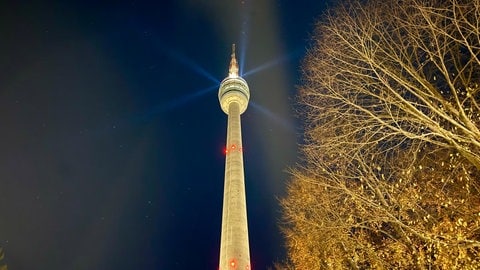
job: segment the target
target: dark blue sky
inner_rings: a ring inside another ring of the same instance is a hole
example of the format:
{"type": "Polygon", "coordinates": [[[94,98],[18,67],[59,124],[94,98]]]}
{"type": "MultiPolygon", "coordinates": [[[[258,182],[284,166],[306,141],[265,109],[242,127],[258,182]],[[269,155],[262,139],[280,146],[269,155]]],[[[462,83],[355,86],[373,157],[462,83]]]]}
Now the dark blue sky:
{"type": "Polygon", "coordinates": [[[325,8],[324,1],[226,1],[170,0],[172,1],[118,3],[114,5],[85,1],[0,4],[0,246],[4,247],[9,269],[45,269],[54,270],[77,269],[216,269],[218,263],[223,189],[224,157],[222,152],[226,138],[226,116],[218,105],[217,92],[219,83],[227,74],[231,44],[237,43],[242,67],[251,92],[251,103],[242,120],[251,257],[253,269],[264,269],[283,257],[285,252],[278,224],[280,217],[278,198],[283,195],[288,174],[284,171],[297,162],[297,145],[301,128],[294,116],[293,101],[299,81],[299,65],[305,53],[315,20],[325,8]]]}

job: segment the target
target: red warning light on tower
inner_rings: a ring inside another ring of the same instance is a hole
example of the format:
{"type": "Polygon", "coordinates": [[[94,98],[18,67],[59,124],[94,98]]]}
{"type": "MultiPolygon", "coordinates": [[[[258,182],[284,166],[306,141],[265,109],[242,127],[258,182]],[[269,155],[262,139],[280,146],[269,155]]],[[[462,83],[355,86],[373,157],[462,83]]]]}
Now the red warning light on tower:
{"type": "Polygon", "coordinates": [[[229,263],[230,267],[230,269],[237,269],[237,262],[235,258],[232,258],[229,263]]]}
{"type": "Polygon", "coordinates": [[[223,151],[225,155],[235,151],[239,152],[243,152],[243,148],[236,145],[237,144],[233,144],[229,146],[226,146],[223,151]]]}

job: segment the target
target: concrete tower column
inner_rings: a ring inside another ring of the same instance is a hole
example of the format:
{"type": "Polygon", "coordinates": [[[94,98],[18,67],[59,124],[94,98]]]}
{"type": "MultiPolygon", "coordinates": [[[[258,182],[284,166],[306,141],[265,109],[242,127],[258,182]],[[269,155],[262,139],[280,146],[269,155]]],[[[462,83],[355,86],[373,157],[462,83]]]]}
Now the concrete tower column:
{"type": "Polygon", "coordinates": [[[222,81],[218,94],[220,103],[223,111],[228,115],[227,138],[225,153],[226,157],[222,225],[219,270],[250,270],[250,261],[247,216],[244,177],[243,154],[241,131],[241,120],[240,115],[247,109],[250,94],[247,84],[244,79],[238,76],[238,66],[235,56],[235,47],[233,46],[232,57],[229,70],[229,76],[222,81]]]}

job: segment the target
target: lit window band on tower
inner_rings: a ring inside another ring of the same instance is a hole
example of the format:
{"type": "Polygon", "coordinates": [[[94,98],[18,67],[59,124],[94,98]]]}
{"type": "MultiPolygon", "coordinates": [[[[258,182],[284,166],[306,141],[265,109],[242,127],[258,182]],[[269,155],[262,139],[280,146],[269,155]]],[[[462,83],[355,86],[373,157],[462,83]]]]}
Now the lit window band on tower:
{"type": "Polygon", "coordinates": [[[250,270],[250,260],[245,192],[241,129],[241,121],[240,116],[247,108],[250,95],[249,89],[245,80],[238,75],[238,64],[235,55],[235,45],[233,45],[228,77],[223,80],[220,86],[218,96],[222,110],[228,115],[227,139],[225,151],[226,157],[223,208],[219,270],[250,270]]]}

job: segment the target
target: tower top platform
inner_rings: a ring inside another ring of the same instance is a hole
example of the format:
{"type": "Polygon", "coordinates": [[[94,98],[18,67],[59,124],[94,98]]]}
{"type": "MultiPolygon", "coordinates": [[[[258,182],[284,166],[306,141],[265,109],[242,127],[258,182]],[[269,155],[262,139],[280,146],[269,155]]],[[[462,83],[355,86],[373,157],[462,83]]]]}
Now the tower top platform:
{"type": "Polygon", "coordinates": [[[235,48],[235,44],[232,44],[232,51],[229,69],[228,77],[224,79],[221,83],[218,94],[219,101],[222,109],[227,115],[229,112],[229,105],[233,102],[239,103],[240,108],[240,115],[247,109],[250,96],[250,93],[248,85],[244,79],[238,75],[238,63],[236,59],[235,48]]]}

